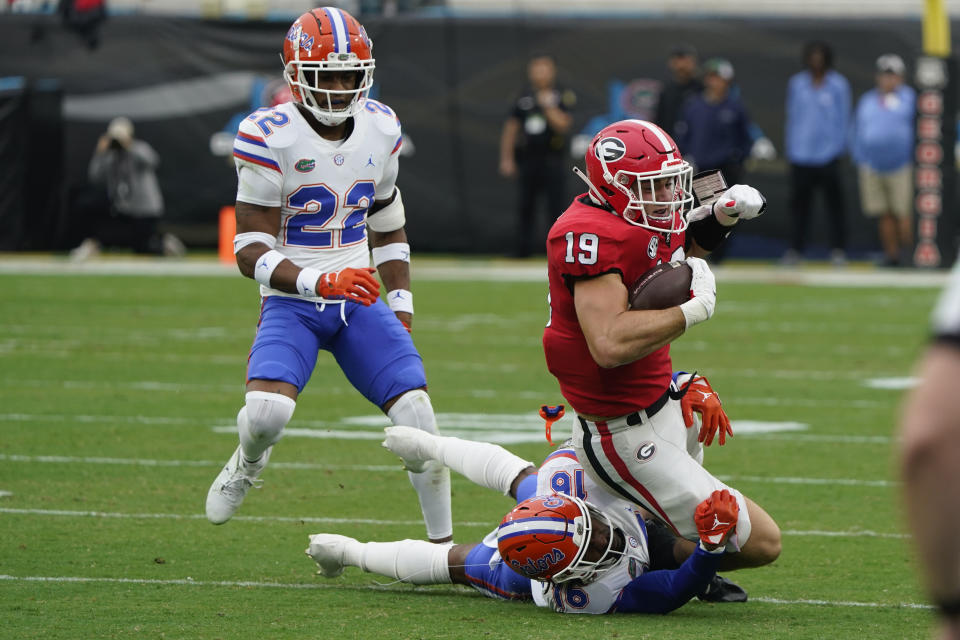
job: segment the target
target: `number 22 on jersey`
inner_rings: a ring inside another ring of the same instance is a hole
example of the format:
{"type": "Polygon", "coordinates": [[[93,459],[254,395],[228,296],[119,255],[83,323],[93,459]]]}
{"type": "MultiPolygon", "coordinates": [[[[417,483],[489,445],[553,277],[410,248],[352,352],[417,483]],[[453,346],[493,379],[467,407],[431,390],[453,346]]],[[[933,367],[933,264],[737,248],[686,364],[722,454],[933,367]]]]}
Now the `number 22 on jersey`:
{"type": "Polygon", "coordinates": [[[373,181],[358,181],[348,189],[341,203],[340,195],[324,184],[303,185],[287,197],[287,207],[295,212],[285,220],[283,231],[284,245],[317,249],[327,249],[353,245],[366,241],[366,215],[375,198],[375,186],[373,181]]]}

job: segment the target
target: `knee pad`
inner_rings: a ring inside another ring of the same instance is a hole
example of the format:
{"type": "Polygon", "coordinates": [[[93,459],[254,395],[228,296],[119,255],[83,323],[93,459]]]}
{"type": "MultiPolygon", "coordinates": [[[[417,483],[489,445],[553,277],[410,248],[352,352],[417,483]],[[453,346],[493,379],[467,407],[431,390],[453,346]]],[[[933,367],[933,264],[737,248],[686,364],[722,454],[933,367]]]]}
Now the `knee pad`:
{"type": "Polygon", "coordinates": [[[294,400],[281,394],[261,391],[251,391],[246,394],[246,403],[238,415],[238,422],[241,444],[245,452],[260,450],[261,451],[274,444],[281,438],[282,431],[293,415],[296,404],[294,400]]]}
{"type": "Polygon", "coordinates": [[[403,394],[386,413],[393,424],[414,427],[435,435],[438,430],[432,404],[428,395],[423,389],[414,389],[403,394]]]}

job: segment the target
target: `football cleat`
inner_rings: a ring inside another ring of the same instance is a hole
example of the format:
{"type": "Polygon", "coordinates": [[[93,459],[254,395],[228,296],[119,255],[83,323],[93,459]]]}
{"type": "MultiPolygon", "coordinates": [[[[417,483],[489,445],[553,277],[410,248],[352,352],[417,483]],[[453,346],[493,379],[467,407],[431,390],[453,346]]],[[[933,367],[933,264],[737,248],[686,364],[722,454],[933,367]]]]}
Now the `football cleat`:
{"type": "Polygon", "coordinates": [[[209,521],[214,524],[222,524],[229,520],[242,503],[247,493],[251,487],[260,487],[262,482],[257,479],[268,461],[272,448],[267,448],[257,465],[249,465],[242,458],[241,448],[239,446],[212,484],[208,492],[206,503],[206,514],[209,521]]]}
{"type": "Polygon", "coordinates": [[[747,593],[743,588],[729,580],[719,575],[715,575],[704,591],[697,596],[701,601],[723,603],[746,602],[748,598],[747,593]]]}
{"type": "Polygon", "coordinates": [[[431,461],[436,460],[438,454],[432,435],[419,429],[407,426],[393,426],[385,428],[386,437],[382,444],[386,448],[402,459],[405,469],[413,473],[421,473],[427,469],[431,461]]]}
{"type": "Polygon", "coordinates": [[[304,552],[315,561],[319,569],[318,573],[328,578],[335,578],[341,575],[344,569],[344,554],[347,544],[356,542],[356,540],[345,536],[333,534],[317,534],[309,536],[310,544],[304,552]]]}

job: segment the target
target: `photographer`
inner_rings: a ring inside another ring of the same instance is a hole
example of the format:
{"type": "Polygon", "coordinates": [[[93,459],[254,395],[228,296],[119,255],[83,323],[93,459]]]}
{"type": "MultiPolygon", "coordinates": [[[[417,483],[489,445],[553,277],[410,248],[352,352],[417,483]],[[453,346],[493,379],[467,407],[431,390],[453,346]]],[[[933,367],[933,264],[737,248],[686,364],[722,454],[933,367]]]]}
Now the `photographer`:
{"type": "Polygon", "coordinates": [[[134,138],[133,124],[128,118],[118,117],[111,121],[105,134],[100,137],[90,163],[88,172],[90,183],[105,185],[109,204],[109,217],[92,224],[92,235],[87,237],[80,246],[71,251],[71,259],[83,260],[98,254],[102,245],[130,247],[136,253],[179,256],[185,253],[184,245],[174,235],[158,233],[158,222],[163,213],[163,198],[155,172],[160,157],[148,143],[134,138]]]}

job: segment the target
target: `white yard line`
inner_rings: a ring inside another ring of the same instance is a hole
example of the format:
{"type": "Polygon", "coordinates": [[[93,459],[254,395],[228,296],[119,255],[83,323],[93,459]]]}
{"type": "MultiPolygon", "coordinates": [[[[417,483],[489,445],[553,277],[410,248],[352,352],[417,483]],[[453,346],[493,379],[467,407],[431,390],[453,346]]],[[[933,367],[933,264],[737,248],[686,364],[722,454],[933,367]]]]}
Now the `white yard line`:
{"type": "MultiPolygon", "coordinates": [[[[331,582],[299,583],[281,583],[257,581],[215,581],[195,580],[191,578],[179,579],[153,579],[131,578],[64,576],[17,576],[6,574],[0,574],[0,581],[14,582],[130,584],[137,585],[170,586],[215,587],[279,589],[301,590],[354,589],[377,591],[392,590],[415,590],[419,587],[411,585],[396,587],[392,585],[368,584],[360,585],[352,584],[348,585],[331,582]]],[[[926,610],[934,608],[930,605],[919,603],[890,603],[801,599],[787,599],[751,596],[749,601],[766,604],[869,608],[916,609],[926,610]]],[[[454,587],[430,586],[430,592],[464,593],[463,591],[454,587]]]]}
{"type": "MultiPolygon", "coordinates": [[[[92,457],[84,457],[45,455],[32,456],[26,455],[0,454],[0,461],[24,463],[39,463],[140,466],[157,467],[197,467],[216,468],[222,466],[223,461],[203,460],[188,460],[92,457]]],[[[757,483],[879,487],[899,486],[898,482],[886,480],[869,480],[841,478],[772,477],[740,475],[719,475],[722,481],[740,481],[757,483]]],[[[285,462],[278,461],[270,464],[271,468],[282,469],[328,471],[397,472],[403,471],[398,461],[397,465],[362,465],[285,462]]]]}
{"type": "MultiPolygon", "coordinates": [[[[118,519],[160,519],[183,520],[206,520],[206,516],[202,514],[144,513],[127,513],[69,510],[0,508],[0,513],[43,516],[118,519]]],[[[240,515],[230,518],[234,521],[288,523],[333,524],[357,524],[377,526],[417,526],[423,524],[422,520],[386,520],[355,518],[265,516],[246,516],[240,515]]],[[[486,522],[455,522],[454,526],[465,527],[478,527],[493,528],[497,523],[488,521],[486,522]]]]}
{"type": "MultiPolygon", "coordinates": [[[[146,520],[206,520],[206,516],[200,513],[192,514],[158,513],[133,513],[43,509],[15,508],[0,507],[0,513],[19,515],[53,517],[146,520]]],[[[370,525],[371,526],[422,526],[422,520],[389,520],[353,518],[271,516],[247,516],[239,515],[233,517],[231,521],[272,523],[370,525]]],[[[870,530],[833,531],[819,530],[784,530],[782,535],[804,537],[833,537],[901,539],[910,538],[908,534],[892,532],[877,532],[870,530]]],[[[497,524],[493,521],[479,522],[454,522],[454,527],[480,527],[491,529],[497,524]]]]}
{"type": "MultiPolygon", "coordinates": [[[[110,256],[79,263],[71,262],[64,257],[8,253],[0,256],[0,274],[45,275],[67,276],[74,275],[126,275],[166,277],[173,276],[200,276],[239,277],[235,265],[218,263],[215,259],[177,260],[110,256]]],[[[713,267],[718,282],[777,284],[834,287],[942,287],[948,278],[948,271],[905,270],[901,271],[853,268],[841,270],[813,266],[789,270],[780,268],[769,263],[759,262],[750,265],[713,267]]],[[[411,269],[414,280],[459,281],[485,281],[546,282],[546,264],[541,261],[514,261],[502,259],[446,259],[421,256],[411,269]]]]}

